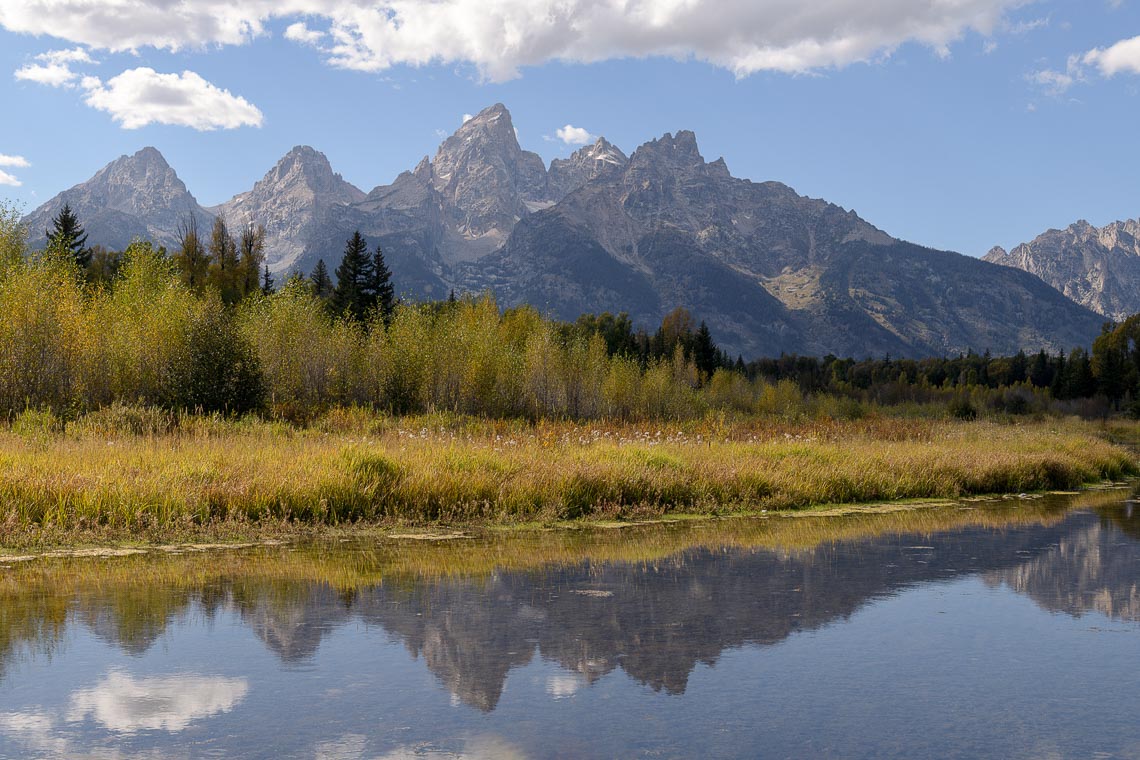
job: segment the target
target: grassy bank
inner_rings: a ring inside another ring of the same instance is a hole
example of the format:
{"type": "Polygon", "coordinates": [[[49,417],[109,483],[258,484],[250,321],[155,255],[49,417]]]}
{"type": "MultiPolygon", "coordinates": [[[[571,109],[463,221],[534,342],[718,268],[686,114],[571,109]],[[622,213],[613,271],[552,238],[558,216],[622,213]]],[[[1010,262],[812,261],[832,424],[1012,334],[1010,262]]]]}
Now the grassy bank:
{"type": "Polygon", "coordinates": [[[539,424],[439,417],[393,418],[348,411],[332,414],[310,429],[265,422],[227,422],[212,418],[91,417],[62,428],[26,423],[0,433],[0,546],[17,546],[82,538],[159,540],[200,536],[231,538],[272,535],[302,527],[352,524],[509,523],[585,518],[629,518],[681,513],[706,514],[800,508],[821,504],[960,497],[964,495],[1061,489],[1137,474],[1136,464],[1126,449],[1108,442],[1094,425],[1056,420],[1015,425],[890,419],[792,424],[724,424],[710,421],[666,426],[539,424]]]}

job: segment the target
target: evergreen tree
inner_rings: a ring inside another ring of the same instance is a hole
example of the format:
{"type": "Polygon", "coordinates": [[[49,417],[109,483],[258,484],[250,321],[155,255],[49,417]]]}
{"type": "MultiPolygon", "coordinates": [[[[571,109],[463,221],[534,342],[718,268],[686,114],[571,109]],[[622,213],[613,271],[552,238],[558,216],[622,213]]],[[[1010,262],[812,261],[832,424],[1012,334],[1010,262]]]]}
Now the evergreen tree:
{"type": "Polygon", "coordinates": [[[209,271],[209,259],[199,234],[196,217],[192,215],[179,224],[179,249],[174,256],[175,267],[183,284],[196,291],[201,291],[207,283],[209,271]]]}
{"type": "Polygon", "coordinates": [[[693,340],[692,360],[704,378],[709,378],[715,371],[719,363],[718,349],[712,339],[710,331],[706,323],[702,321],[693,340]]]}
{"type": "Polygon", "coordinates": [[[330,306],[335,314],[349,316],[363,322],[366,318],[369,308],[367,288],[370,265],[366,241],[357,229],[346,242],[344,256],[336,271],[337,281],[330,300],[330,306]]]}
{"type": "Polygon", "coordinates": [[[269,268],[267,264],[265,264],[261,284],[261,293],[266,296],[272,295],[275,291],[274,284],[274,280],[271,276],[269,268]]]}
{"type": "Polygon", "coordinates": [[[328,272],[324,260],[320,259],[314,269],[309,279],[311,288],[314,295],[318,298],[327,303],[331,298],[334,291],[334,287],[328,272]]]}
{"type": "Polygon", "coordinates": [[[370,302],[369,307],[377,309],[386,326],[390,321],[395,308],[394,286],[391,280],[391,272],[386,265],[381,248],[377,246],[367,273],[369,280],[367,295],[370,302]]]}
{"type": "Polygon", "coordinates": [[[50,249],[69,252],[79,267],[86,270],[91,260],[91,251],[86,248],[87,234],[69,204],[65,203],[61,210],[52,221],[52,229],[45,232],[50,249]]]}

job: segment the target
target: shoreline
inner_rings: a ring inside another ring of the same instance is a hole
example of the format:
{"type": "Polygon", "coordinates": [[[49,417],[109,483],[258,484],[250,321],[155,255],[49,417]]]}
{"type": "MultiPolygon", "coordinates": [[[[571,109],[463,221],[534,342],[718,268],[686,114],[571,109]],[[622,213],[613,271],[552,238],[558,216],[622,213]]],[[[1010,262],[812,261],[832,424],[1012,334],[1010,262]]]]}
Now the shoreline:
{"type": "Polygon", "coordinates": [[[24,549],[115,545],[222,544],[383,533],[426,535],[458,530],[517,530],[532,526],[610,526],[728,516],[836,513],[860,506],[947,503],[970,497],[1069,490],[1140,475],[1130,442],[1140,426],[1118,425],[1110,429],[1074,420],[1050,420],[1015,424],[888,419],[772,425],[756,421],[729,426],[652,429],[630,425],[543,424],[527,427],[466,418],[435,428],[400,419],[340,431],[292,429],[275,423],[217,422],[174,434],[22,437],[0,431],[0,554],[24,549]]]}
{"type": "Polygon", "coordinates": [[[211,526],[202,526],[203,534],[166,541],[141,542],[125,535],[109,535],[104,540],[64,543],[26,544],[32,551],[0,545],[0,572],[40,560],[77,559],[111,559],[135,556],[171,556],[257,549],[358,543],[412,546],[420,544],[437,546],[466,541],[525,539],[543,534],[570,536],[589,533],[612,533],[648,528],[720,526],[729,523],[744,526],[768,520],[820,520],[857,517],[878,518],[922,512],[999,511],[1020,504],[1033,507],[1053,499],[1097,499],[1097,495],[1127,491],[1140,481],[1136,478],[1126,481],[1106,481],[1088,484],[1076,490],[1054,490],[1015,494],[978,494],[958,498],[814,505],[796,509],[774,510],[729,510],[716,514],[673,514],[624,520],[582,518],[543,523],[493,523],[458,525],[401,525],[369,523],[346,526],[314,525],[271,525],[268,532],[259,532],[262,526],[254,526],[255,532],[232,533],[228,539],[210,532],[211,526]]]}

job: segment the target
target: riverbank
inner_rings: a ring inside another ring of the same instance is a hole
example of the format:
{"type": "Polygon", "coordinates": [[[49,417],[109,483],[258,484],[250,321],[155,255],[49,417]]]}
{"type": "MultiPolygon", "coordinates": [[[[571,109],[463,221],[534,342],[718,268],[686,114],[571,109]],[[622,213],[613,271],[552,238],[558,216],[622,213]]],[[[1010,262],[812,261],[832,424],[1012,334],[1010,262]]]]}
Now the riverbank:
{"type": "Polygon", "coordinates": [[[1109,429],[1078,421],[1050,420],[1015,424],[897,419],[797,423],[708,421],[681,425],[530,424],[457,417],[394,418],[347,411],[306,429],[271,422],[186,418],[168,428],[83,422],[61,429],[26,427],[0,432],[0,547],[139,542],[237,541],[288,538],[331,527],[517,524],[566,520],[631,520],[679,514],[711,515],[911,499],[946,499],[972,495],[1056,490],[1133,476],[1139,471],[1132,453],[1113,441],[1129,437],[1130,427],[1109,429]]]}

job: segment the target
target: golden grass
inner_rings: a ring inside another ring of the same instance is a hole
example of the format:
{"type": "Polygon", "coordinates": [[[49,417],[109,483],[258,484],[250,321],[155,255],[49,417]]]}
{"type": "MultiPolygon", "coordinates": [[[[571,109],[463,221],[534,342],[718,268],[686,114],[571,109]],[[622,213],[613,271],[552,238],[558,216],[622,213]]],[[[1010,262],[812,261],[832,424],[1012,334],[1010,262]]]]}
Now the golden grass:
{"type": "Polygon", "coordinates": [[[1048,421],[1020,425],[911,420],[832,421],[792,426],[708,422],[665,426],[527,424],[452,418],[394,419],[344,411],[307,430],[256,422],[194,421],[154,435],[116,434],[105,429],[71,425],[66,433],[0,432],[0,547],[26,544],[91,531],[151,537],[193,535],[205,525],[224,537],[268,533],[295,525],[474,523],[510,523],[582,518],[632,518],[679,513],[709,514],[799,508],[822,504],[941,498],[1073,488],[1086,483],[1136,474],[1136,463],[1126,450],[1103,439],[1095,427],[1074,421],[1048,421]]]}

